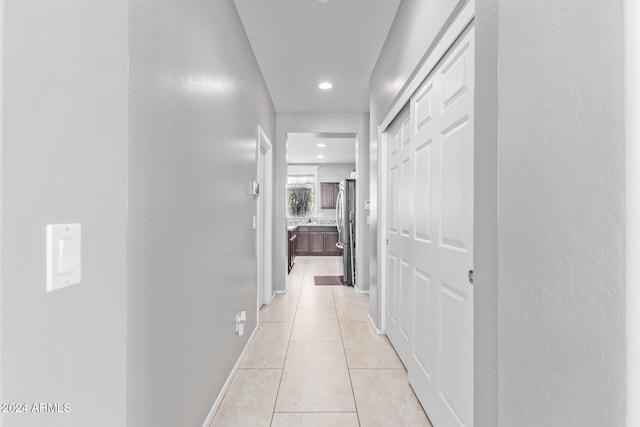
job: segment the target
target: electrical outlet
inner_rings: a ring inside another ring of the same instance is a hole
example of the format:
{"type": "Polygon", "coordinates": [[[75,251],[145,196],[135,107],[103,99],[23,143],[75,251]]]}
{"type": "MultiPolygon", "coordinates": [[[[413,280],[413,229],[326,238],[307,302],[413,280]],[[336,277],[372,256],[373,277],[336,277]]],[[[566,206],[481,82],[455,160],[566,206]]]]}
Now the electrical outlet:
{"type": "Polygon", "coordinates": [[[236,314],[236,334],[240,336],[244,336],[244,326],[246,322],[246,311],[242,311],[236,314]]]}

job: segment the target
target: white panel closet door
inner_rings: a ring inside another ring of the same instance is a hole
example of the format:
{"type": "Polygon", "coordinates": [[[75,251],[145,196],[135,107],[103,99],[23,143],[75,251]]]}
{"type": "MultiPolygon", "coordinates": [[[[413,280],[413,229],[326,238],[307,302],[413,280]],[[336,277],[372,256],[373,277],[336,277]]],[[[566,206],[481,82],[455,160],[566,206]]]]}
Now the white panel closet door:
{"type": "Polygon", "coordinates": [[[388,134],[387,173],[388,193],[388,225],[387,236],[389,243],[387,254],[387,270],[386,309],[387,315],[386,332],[393,344],[401,359],[409,358],[410,354],[411,303],[411,276],[409,259],[411,250],[410,239],[410,229],[412,222],[412,210],[407,208],[413,203],[413,195],[411,191],[413,187],[413,177],[411,172],[410,137],[411,137],[409,108],[404,108],[389,127],[388,134]]]}
{"type": "Polygon", "coordinates": [[[409,114],[403,110],[389,128],[387,161],[388,175],[387,203],[389,207],[387,261],[387,302],[386,316],[387,334],[407,368],[412,386],[435,427],[473,426],[473,288],[468,279],[468,272],[473,268],[474,68],[474,33],[471,27],[444,57],[410,100],[409,114]]]}

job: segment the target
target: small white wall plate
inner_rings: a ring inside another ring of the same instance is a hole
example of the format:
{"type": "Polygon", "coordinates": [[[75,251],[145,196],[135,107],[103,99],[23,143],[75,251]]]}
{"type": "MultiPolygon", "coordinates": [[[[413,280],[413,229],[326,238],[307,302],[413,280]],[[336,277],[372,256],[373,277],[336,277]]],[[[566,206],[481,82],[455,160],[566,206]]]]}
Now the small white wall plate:
{"type": "Polygon", "coordinates": [[[56,224],[54,225],[47,225],[46,232],[47,244],[47,292],[80,283],[81,279],[81,224],[56,224]]]}

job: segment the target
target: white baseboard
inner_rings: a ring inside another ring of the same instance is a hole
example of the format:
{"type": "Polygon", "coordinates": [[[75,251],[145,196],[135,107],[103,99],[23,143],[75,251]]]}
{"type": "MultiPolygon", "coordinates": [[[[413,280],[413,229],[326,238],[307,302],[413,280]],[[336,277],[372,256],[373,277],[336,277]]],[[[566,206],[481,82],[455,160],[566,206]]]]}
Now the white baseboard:
{"type": "Polygon", "coordinates": [[[375,323],[370,315],[368,315],[368,319],[370,323],[376,334],[380,335],[384,335],[384,331],[378,329],[375,323]]]}
{"type": "Polygon", "coordinates": [[[370,293],[369,290],[360,290],[355,284],[354,286],[355,290],[360,294],[368,295],[370,293]]]}
{"type": "Polygon", "coordinates": [[[281,294],[279,295],[285,294],[289,291],[286,289],[284,290],[277,290],[276,289],[275,294],[281,294]]]}
{"type": "Polygon", "coordinates": [[[232,381],[245,358],[248,350],[255,337],[258,330],[259,326],[256,326],[247,343],[221,390],[212,407],[203,424],[203,427],[209,427],[212,422],[217,411],[224,397],[230,386],[232,381]]]}
{"type": "Polygon", "coordinates": [[[276,297],[277,293],[278,292],[274,290],[270,297],[269,302],[268,306],[269,304],[270,306],[273,302],[275,297],[276,297]]]}

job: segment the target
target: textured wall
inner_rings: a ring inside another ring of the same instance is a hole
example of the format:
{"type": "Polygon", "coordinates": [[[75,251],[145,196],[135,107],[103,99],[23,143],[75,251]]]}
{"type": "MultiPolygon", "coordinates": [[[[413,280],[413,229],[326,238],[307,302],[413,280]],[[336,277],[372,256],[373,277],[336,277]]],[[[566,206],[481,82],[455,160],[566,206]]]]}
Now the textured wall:
{"type": "Polygon", "coordinates": [[[255,211],[255,200],[250,193],[250,183],[256,176],[256,129],[259,124],[274,142],[275,111],[235,7],[231,0],[158,2],[153,0],[130,1],[130,70],[130,235],[129,239],[128,420],[130,426],[197,426],[202,424],[256,324],[256,241],[251,219],[255,211]],[[242,309],[247,310],[248,321],[244,338],[236,336],[234,314],[242,309]]]}
{"type": "MultiPolygon", "coordinates": [[[[369,140],[368,128],[369,124],[369,113],[278,113],[276,123],[276,137],[274,145],[275,165],[275,250],[274,254],[275,272],[275,289],[282,291],[286,289],[287,262],[286,237],[286,205],[285,201],[286,175],[286,133],[292,133],[319,132],[354,133],[358,134],[358,145],[369,140]]],[[[363,253],[367,253],[368,242],[366,228],[360,228],[358,235],[363,253]]],[[[362,290],[367,290],[369,281],[366,273],[368,269],[365,256],[363,262],[361,277],[362,290]]],[[[358,200],[359,213],[357,218],[360,224],[366,224],[366,214],[364,210],[364,197],[358,200]]],[[[368,184],[367,179],[359,180],[358,194],[368,194],[368,184]]]]}
{"type": "Polygon", "coordinates": [[[640,73],[640,3],[634,0],[624,0],[625,56],[625,171],[626,178],[625,187],[626,230],[625,237],[625,264],[626,336],[626,426],[640,425],[640,386],[640,285],[640,265],[637,261],[640,256],[640,123],[637,119],[640,115],[640,81],[637,77],[640,73]]]}
{"type": "Polygon", "coordinates": [[[2,269],[1,343],[2,359],[1,385],[3,402],[35,402],[71,403],[71,414],[0,414],[0,424],[6,426],[121,426],[125,424],[126,378],[126,254],[127,204],[127,2],[123,0],[104,1],[86,0],[4,0],[4,117],[2,176],[2,269]],[[82,223],[82,283],[50,293],[45,292],[45,224],[76,222],[82,223]]]}
{"type": "Polygon", "coordinates": [[[620,1],[585,0],[513,2],[500,1],[499,22],[499,228],[499,306],[500,426],[623,426],[624,354],[624,284],[623,280],[624,192],[622,11],[620,1]]]}

